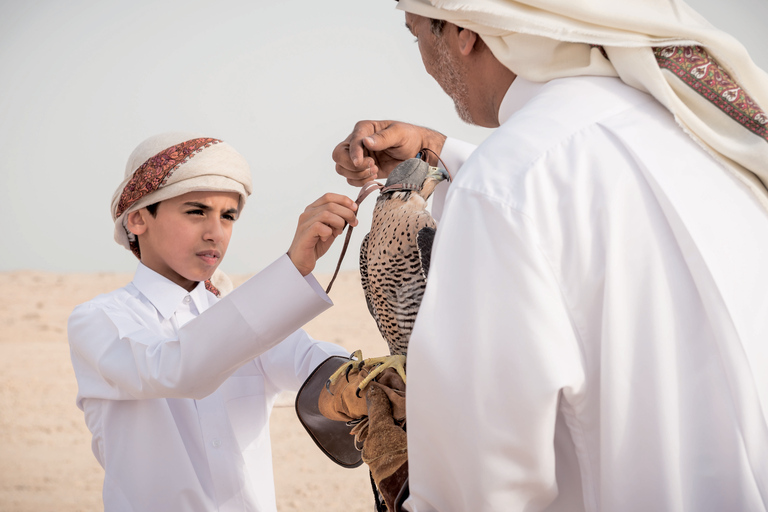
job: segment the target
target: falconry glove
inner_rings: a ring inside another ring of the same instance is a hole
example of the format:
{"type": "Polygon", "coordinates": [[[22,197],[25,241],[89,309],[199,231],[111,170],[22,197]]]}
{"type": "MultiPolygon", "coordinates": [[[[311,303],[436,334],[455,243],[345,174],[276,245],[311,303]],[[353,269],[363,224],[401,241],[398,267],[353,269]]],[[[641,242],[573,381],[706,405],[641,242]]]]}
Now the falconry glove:
{"type": "Polygon", "coordinates": [[[395,368],[386,368],[361,390],[360,385],[379,364],[366,364],[364,360],[357,363],[347,363],[341,367],[344,371],[339,378],[330,379],[318,399],[318,409],[326,418],[353,425],[348,434],[354,435],[355,446],[362,451],[362,461],[368,465],[374,483],[388,510],[395,511],[397,499],[406,484],[408,475],[407,458],[407,436],[403,427],[405,423],[405,383],[395,368]]]}
{"type": "Polygon", "coordinates": [[[368,412],[367,431],[363,441],[362,459],[368,466],[374,481],[389,511],[394,512],[399,510],[399,497],[403,494],[408,478],[407,436],[405,431],[398,423],[394,417],[393,410],[393,404],[390,400],[386,387],[376,382],[371,382],[366,393],[368,412]]]}
{"type": "MultiPolygon", "coordinates": [[[[361,382],[365,380],[376,365],[368,365],[360,367],[350,366],[348,372],[334,382],[327,383],[325,392],[321,391],[318,400],[318,406],[321,413],[328,419],[347,422],[359,420],[369,415],[365,392],[359,389],[361,382]]],[[[372,382],[378,383],[392,403],[393,417],[401,423],[405,418],[405,384],[394,368],[387,368],[372,382]]]]}

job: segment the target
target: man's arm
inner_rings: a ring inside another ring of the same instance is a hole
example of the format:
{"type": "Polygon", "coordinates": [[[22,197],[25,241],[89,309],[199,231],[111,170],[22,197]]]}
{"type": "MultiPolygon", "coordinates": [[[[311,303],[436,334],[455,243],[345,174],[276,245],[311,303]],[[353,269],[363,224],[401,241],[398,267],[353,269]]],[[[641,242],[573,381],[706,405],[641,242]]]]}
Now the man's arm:
{"type": "Polygon", "coordinates": [[[556,497],[554,436],[559,396],[579,391],[583,380],[579,347],[554,274],[544,254],[539,249],[537,232],[530,219],[512,208],[475,192],[453,189],[435,243],[428,285],[409,346],[407,403],[410,488],[409,511],[492,510],[541,510],[556,497]]]}
{"type": "MultiPolygon", "coordinates": [[[[446,169],[451,176],[452,180],[456,178],[460,170],[464,163],[476,149],[475,145],[456,139],[449,137],[445,140],[440,157],[440,165],[446,169]]],[[[441,218],[446,197],[451,183],[443,180],[436,188],[431,198],[432,202],[431,213],[434,219],[439,222],[441,218]]]]}

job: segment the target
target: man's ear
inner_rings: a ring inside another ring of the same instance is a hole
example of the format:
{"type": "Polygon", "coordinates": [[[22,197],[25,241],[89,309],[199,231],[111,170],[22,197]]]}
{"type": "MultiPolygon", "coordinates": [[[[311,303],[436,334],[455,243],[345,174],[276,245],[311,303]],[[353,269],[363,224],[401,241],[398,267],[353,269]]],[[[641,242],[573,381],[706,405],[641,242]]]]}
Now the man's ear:
{"type": "Polygon", "coordinates": [[[145,215],[147,212],[146,208],[142,208],[129,213],[126,218],[126,226],[129,231],[135,235],[141,235],[145,233],[147,229],[147,225],[145,215]]]}
{"type": "Polygon", "coordinates": [[[465,28],[457,27],[458,31],[457,35],[459,44],[459,50],[462,56],[467,56],[474,50],[477,43],[483,41],[478,37],[477,33],[465,28]]]}

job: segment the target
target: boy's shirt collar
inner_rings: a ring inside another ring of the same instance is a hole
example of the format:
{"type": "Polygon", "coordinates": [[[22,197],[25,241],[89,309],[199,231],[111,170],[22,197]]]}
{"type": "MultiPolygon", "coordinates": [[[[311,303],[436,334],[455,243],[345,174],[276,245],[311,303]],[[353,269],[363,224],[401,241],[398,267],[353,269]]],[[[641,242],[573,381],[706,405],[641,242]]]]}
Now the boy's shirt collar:
{"type": "Polygon", "coordinates": [[[205,289],[205,284],[201,282],[190,292],[139,262],[133,280],[133,284],[152,304],[166,320],[170,318],[184,302],[185,298],[189,296],[196,306],[197,311],[201,313],[207,309],[210,303],[206,294],[210,293],[205,289]]]}

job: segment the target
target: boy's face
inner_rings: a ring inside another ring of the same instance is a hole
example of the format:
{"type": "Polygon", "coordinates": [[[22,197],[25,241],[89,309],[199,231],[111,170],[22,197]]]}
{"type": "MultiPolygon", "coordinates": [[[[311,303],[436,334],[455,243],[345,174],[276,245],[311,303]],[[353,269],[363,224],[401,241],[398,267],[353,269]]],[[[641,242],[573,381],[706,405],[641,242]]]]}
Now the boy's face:
{"type": "Polygon", "coordinates": [[[201,281],[205,281],[211,277],[225,255],[232,232],[233,225],[238,216],[239,194],[231,192],[191,192],[159,203],[154,217],[144,208],[129,215],[128,228],[139,237],[141,260],[146,266],[186,289],[190,291],[201,281]]]}

